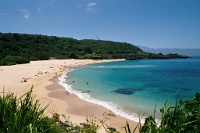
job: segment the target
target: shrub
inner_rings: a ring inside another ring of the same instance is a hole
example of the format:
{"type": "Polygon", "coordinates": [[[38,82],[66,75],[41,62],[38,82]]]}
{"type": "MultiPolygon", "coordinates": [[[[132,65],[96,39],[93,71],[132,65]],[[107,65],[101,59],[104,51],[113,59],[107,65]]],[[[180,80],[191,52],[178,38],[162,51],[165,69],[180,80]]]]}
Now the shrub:
{"type": "Polygon", "coordinates": [[[29,63],[30,61],[26,58],[19,56],[7,56],[0,61],[0,65],[12,65],[25,63],[29,63]]]}
{"type": "MultiPolygon", "coordinates": [[[[139,122],[137,127],[139,128],[139,132],[142,133],[199,133],[200,131],[200,93],[196,93],[195,97],[193,99],[185,100],[186,101],[179,100],[179,102],[177,97],[177,103],[173,106],[167,106],[167,101],[160,110],[161,114],[162,114],[161,121],[158,125],[155,120],[155,115],[154,117],[150,116],[149,117],[145,119],[145,122],[143,126],[141,127],[142,124],[139,122]]],[[[128,122],[125,128],[126,132],[127,133],[131,133],[130,127],[128,122]]],[[[133,133],[136,131],[134,129],[133,133]]]]}
{"type": "Polygon", "coordinates": [[[53,133],[58,131],[58,130],[51,119],[47,117],[43,117],[43,115],[45,108],[44,109],[40,109],[40,105],[37,99],[35,102],[31,94],[32,93],[32,89],[24,95],[18,99],[11,93],[9,93],[0,97],[0,132],[2,133],[6,132],[11,133],[35,133],[39,132],[44,133],[49,132],[53,133]]]}

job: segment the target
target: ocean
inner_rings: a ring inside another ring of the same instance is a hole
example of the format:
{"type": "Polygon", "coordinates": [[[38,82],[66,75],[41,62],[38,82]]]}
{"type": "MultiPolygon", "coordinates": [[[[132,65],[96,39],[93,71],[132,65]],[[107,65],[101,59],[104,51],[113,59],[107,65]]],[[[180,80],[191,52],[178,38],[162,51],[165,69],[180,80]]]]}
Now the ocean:
{"type": "Polygon", "coordinates": [[[74,93],[86,101],[101,105],[124,117],[131,120],[138,121],[141,114],[146,116],[154,114],[154,110],[156,107],[156,116],[159,120],[160,114],[159,110],[166,101],[167,99],[169,105],[173,105],[177,98],[185,100],[185,99],[189,99],[194,97],[195,93],[200,92],[200,57],[193,57],[188,59],[181,59],[159,60],[137,60],[113,62],[92,64],[79,67],[76,68],[69,73],[63,75],[60,79],[60,83],[65,87],[68,92],[74,93]]]}

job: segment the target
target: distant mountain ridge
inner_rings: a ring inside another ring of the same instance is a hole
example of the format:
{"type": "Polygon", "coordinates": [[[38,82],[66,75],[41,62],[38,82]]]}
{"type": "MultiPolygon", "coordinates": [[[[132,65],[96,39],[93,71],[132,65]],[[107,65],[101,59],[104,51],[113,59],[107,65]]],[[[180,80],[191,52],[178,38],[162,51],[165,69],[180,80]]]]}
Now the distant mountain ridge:
{"type": "Polygon", "coordinates": [[[139,48],[146,52],[159,53],[166,54],[173,53],[177,53],[181,55],[194,56],[200,56],[200,49],[195,49],[191,48],[187,49],[175,48],[159,48],[157,49],[151,48],[144,46],[138,46],[139,48]]]}

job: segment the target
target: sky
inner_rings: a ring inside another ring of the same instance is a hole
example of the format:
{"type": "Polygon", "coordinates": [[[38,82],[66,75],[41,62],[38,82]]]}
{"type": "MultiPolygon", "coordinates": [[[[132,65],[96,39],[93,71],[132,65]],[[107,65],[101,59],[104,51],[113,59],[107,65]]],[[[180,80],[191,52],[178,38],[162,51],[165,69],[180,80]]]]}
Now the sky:
{"type": "Polygon", "coordinates": [[[152,48],[200,48],[200,0],[0,0],[0,33],[18,33],[39,34],[51,36],[66,37],[71,37],[75,39],[96,39],[107,40],[132,43],[130,44],[144,46],[152,48]]]}

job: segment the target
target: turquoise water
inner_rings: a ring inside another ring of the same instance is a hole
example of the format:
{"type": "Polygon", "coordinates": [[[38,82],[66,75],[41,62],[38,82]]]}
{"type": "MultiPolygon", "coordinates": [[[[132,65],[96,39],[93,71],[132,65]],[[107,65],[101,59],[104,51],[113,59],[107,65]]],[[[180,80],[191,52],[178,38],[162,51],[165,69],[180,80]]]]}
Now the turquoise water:
{"type": "Polygon", "coordinates": [[[137,116],[138,113],[147,115],[152,114],[156,104],[157,108],[157,116],[159,119],[159,109],[168,98],[171,104],[175,101],[178,93],[181,99],[193,98],[196,92],[200,92],[200,57],[194,57],[189,59],[158,60],[148,60],[126,61],[104,63],[94,64],[84,66],[77,68],[71,72],[66,76],[64,74],[63,78],[67,78],[66,89],[72,89],[71,92],[76,93],[80,97],[90,102],[102,105],[123,116],[133,120],[138,120],[137,116]]]}

